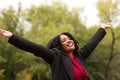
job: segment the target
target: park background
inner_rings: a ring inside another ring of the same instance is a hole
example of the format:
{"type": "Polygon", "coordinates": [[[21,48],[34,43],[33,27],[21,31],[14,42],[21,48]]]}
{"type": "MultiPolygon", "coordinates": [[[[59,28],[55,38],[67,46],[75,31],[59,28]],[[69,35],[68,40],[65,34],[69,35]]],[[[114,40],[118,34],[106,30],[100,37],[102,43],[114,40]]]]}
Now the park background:
{"type": "MultiPolygon", "coordinates": [[[[2,28],[10,31],[20,36],[25,38],[38,44],[41,44],[45,46],[50,39],[56,35],[61,33],[62,32],[68,31],[74,35],[79,42],[80,44],[79,43],[80,48],[86,43],[95,32],[99,29],[100,25],[108,22],[112,21],[113,25],[114,26],[110,29],[106,30],[107,34],[105,37],[96,48],[90,56],[87,61],[88,65],[88,70],[90,74],[91,80],[120,80],[120,48],[120,43],[119,45],[120,39],[120,7],[119,9],[120,1],[118,0],[97,0],[95,7],[96,7],[97,11],[97,17],[100,21],[96,24],[90,25],[89,28],[86,22],[87,18],[84,13],[84,7],[73,7],[69,8],[67,4],[62,1],[58,0],[51,0],[51,4],[48,4],[49,0],[45,0],[38,5],[33,5],[28,8],[23,8],[23,4],[18,2],[17,7],[18,8],[11,6],[13,5],[3,8],[0,9],[0,28],[2,28]]],[[[50,80],[50,75],[51,73],[49,65],[44,62],[40,57],[37,57],[32,54],[21,50],[9,44],[8,43],[8,39],[6,39],[2,37],[0,37],[0,80],[50,80]]],[[[95,12],[92,11],[86,14],[92,15],[95,12]]],[[[90,20],[93,21],[95,20],[94,17],[90,20]]],[[[89,5],[89,9],[91,9],[91,5],[90,7],[89,5]]]]}

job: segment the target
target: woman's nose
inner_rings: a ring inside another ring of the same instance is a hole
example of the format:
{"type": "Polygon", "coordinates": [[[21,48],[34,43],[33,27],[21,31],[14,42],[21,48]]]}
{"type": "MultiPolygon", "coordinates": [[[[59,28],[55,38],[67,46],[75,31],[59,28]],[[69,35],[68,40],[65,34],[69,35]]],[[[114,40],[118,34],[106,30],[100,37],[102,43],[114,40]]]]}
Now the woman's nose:
{"type": "Polygon", "coordinates": [[[68,39],[67,42],[68,43],[72,41],[73,40],[68,39]]]}

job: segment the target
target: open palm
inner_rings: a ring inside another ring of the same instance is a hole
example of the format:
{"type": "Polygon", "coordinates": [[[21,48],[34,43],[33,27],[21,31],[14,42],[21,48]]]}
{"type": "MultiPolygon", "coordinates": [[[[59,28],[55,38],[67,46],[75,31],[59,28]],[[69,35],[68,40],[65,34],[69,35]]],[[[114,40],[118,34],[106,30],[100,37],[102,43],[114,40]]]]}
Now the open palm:
{"type": "Polygon", "coordinates": [[[13,35],[12,34],[11,32],[6,30],[0,29],[0,35],[4,36],[5,37],[9,38],[13,35]]]}
{"type": "Polygon", "coordinates": [[[112,23],[110,22],[106,24],[104,24],[100,27],[102,28],[108,28],[112,27],[112,23]]]}

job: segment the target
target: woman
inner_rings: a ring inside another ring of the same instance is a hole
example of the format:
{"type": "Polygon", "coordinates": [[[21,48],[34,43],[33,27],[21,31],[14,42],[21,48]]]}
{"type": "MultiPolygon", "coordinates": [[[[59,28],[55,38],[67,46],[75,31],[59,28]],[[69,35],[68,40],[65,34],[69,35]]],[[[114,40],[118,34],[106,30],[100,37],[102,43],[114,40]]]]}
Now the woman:
{"type": "Polygon", "coordinates": [[[52,39],[48,43],[47,47],[44,47],[41,45],[36,44],[20,37],[12,33],[12,32],[1,29],[0,30],[0,35],[1,35],[8,38],[9,39],[8,42],[17,47],[25,51],[32,53],[36,56],[38,56],[44,59],[50,66],[52,73],[52,75],[51,80],[90,80],[88,72],[86,68],[86,60],[91,53],[95,48],[100,41],[102,40],[106,33],[105,30],[106,28],[110,28],[112,26],[111,22],[100,27],[99,29],[89,41],[79,50],[78,49],[78,42],[70,33],[66,32],[62,33],[63,34],[58,35],[52,39]]]}

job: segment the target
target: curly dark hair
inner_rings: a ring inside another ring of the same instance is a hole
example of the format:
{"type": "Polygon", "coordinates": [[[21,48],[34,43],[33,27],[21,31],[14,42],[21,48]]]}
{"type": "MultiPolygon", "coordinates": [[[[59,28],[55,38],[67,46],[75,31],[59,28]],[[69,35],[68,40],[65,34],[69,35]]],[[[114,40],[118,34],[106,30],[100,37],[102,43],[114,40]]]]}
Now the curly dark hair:
{"type": "Polygon", "coordinates": [[[75,50],[73,52],[74,55],[77,55],[78,53],[78,49],[79,47],[78,46],[79,42],[68,32],[65,32],[61,33],[61,34],[56,36],[49,41],[47,45],[47,48],[52,49],[52,48],[56,48],[63,51],[63,50],[60,40],[60,35],[65,35],[69,37],[70,39],[74,41],[75,45],[75,50]]]}

